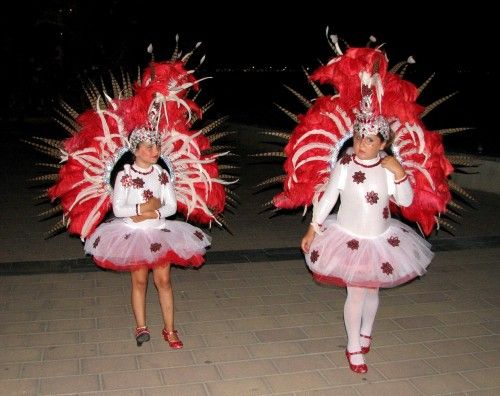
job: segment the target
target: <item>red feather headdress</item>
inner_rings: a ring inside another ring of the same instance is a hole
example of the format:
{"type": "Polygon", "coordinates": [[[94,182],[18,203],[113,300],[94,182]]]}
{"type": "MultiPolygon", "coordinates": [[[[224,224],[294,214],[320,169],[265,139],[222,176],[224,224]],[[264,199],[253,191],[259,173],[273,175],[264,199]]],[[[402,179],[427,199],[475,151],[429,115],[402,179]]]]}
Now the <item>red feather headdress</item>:
{"type": "Polygon", "coordinates": [[[311,76],[311,80],[331,85],[338,91],[334,96],[320,96],[304,115],[298,117],[298,124],[294,130],[285,149],[286,159],[284,167],[286,173],[282,192],[274,196],[273,203],[277,208],[291,209],[302,206],[306,209],[319,197],[328,181],[331,170],[344,143],[352,136],[354,124],[362,95],[362,86],[369,87],[377,99],[377,104],[373,107],[377,114],[387,120],[395,136],[391,149],[408,174],[414,191],[414,198],[411,206],[404,208],[391,207],[392,211],[400,210],[402,215],[409,220],[417,222],[426,236],[430,233],[437,221],[437,216],[445,211],[451,197],[447,179],[454,169],[445,156],[440,133],[427,130],[420,118],[424,108],[416,102],[418,91],[417,87],[394,72],[389,71],[386,57],[379,49],[365,48],[349,48],[346,52],[330,60],[328,64],[317,69],[311,76]]]}
{"type": "Polygon", "coordinates": [[[192,130],[191,125],[202,116],[202,110],[187,96],[189,89],[197,91],[199,80],[194,77],[193,70],[185,69],[186,56],[180,60],[174,56],[172,62],[152,62],[142,75],[141,79],[132,86],[129,79],[124,79],[124,87],[119,87],[114,77],[112,82],[115,99],[100,93],[93,84],[86,92],[94,107],[79,115],[67,105],[63,104],[65,111],[72,117],[71,128],[65,125],[73,136],[61,142],[51,141],[45,146],[33,144],[48,154],[54,154],[54,148],[58,149],[62,165],[53,186],[48,189],[48,195],[52,201],[59,200],[63,215],[63,223],[70,233],[79,235],[83,239],[90,235],[104,218],[110,209],[112,200],[111,172],[122,155],[129,150],[129,136],[132,131],[142,128],[153,129],[159,133],[161,141],[161,156],[169,168],[176,195],[178,211],[189,220],[202,224],[223,223],[221,215],[226,203],[225,185],[230,183],[220,177],[217,161],[220,156],[228,153],[215,153],[204,130],[192,130]]]}

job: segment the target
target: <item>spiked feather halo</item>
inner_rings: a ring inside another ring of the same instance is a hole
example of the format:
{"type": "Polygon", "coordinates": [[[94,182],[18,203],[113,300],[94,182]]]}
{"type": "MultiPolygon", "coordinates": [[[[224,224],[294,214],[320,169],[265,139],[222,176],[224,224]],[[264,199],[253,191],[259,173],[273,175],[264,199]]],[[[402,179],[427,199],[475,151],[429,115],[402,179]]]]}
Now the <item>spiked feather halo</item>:
{"type": "MultiPolygon", "coordinates": [[[[396,74],[405,62],[399,64],[389,71],[386,56],[379,49],[365,48],[349,48],[343,55],[336,41],[332,47],[337,55],[327,65],[319,67],[310,77],[310,81],[318,96],[305,114],[297,116],[284,111],[298,123],[289,138],[284,150],[286,157],[284,165],[285,176],[273,178],[274,182],[283,181],[283,191],[273,198],[272,204],[280,209],[290,209],[303,206],[305,210],[320,197],[328,181],[330,172],[343,145],[351,137],[355,116],[354,110],[358,109],[361,97],[361,85],[367,81],[378,96],[378,113],[387,119],[395,136],[391,149],[409,176],[414,192],[414,200],[410,207],[400,208],[391,203],[391,210],[418,224],[424,234],[428,235],[436,225],[449,226],[439,216],[447,211],[447,205],[456,208],[451,198],[450,187],[459,192],[448,179],[454,168],[444,154],[441,133],[427,130],[421,118],[451,95],[424,108],[416,102],[421,90],[403,78],[405,67],[400,73],[396,74]],[[322,95],[313,81],[332,85],[337,93],[331,96],[322,95]]],[[[303,103],[305,98],[292,91],[303,103]]]]}
{"type": "Polygon", "coordinates": [[[176,50],[170,62],[152,62],[135,84],[131,84],[128,75],[124,76],[122,88],[112,76],[114,98],[110,97],[104,88],[102,94],[92,83],[85,91],[93,107],[80,114],[63,102],[62,120],[57,120],[72,134],[70,138],[60,141],[43,141],[44,144],[28,142],[39,150],[54,157],[58,153],[62,164],[58,174],[51,175],[56,183],[47,190],[51,201],[59,200],[64,219],[49,231],[49,235],[66,226],[71,234],[77,234],[83,239],[89,237],[111,208],[112,187],[110,183],[111,172],[122,155],[129,149],[129,133],[138,128],[153,128],[159,132],[161,140],[161,156],[168,166],[176,194],[178,211],[189,220],[203,224],[219,223],[225,225],[222,216],[226,201],[225,185],[230,184],[219,171],[217,160],[228,152],[217,152],[217,148],[210,145],[217,139],[206,135],[223,122],[219,120],[200,130],[192,130],[192,124],[202,117],[205,108],[200,108],[194,101],[187,98],[188,91],[198,91],[198,82],[191,71],[185,68],[185,63],[189,57],[185,55],[180,61],[176,50]]]}

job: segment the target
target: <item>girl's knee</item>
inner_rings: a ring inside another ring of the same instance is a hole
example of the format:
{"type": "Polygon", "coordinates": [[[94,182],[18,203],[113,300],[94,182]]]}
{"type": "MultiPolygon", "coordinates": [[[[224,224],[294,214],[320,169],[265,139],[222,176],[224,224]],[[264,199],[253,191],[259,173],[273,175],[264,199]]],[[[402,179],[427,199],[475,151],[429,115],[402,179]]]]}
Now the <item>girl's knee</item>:
{"type": "Polygon", "coordinates": [[[155,286],[159,289],[163,290],[167,290],[171,289],[170,272],[170,265],[167,265],[169,266],[159,268],[154,270],[153,273],[154,280],[155,286]]]}
{"type": "Polygon", "coordinates": [[[171,284],[170,279],[171,278],[162,276],[160,277],[155,277],[154,281],[155,285],[158,289],[164,290],[168,290],[172,288],[171,284]]]}
{"type": "Polygon", "coordinates": [[[147,288],[148,280],[147,278],[133,278],[132,280],[132,284],[133,288],[138,289],[145,289],[147,288]]]}
{"type": "Polygon", "coordinates": [[[351,300],[362,301],[365,297],[369,289],[365,288],[355,287],[348,287],[347,291],[347,299],[351,300]]]}
{"type": "Polygon", "coordinates": [[[141,269],[131,272],[131,277],[132,287],[134,288],[138,288],[143,289],[147,288],[148,280],[148,270],[146,269],[142,269],[141,267],[141,269]]]}

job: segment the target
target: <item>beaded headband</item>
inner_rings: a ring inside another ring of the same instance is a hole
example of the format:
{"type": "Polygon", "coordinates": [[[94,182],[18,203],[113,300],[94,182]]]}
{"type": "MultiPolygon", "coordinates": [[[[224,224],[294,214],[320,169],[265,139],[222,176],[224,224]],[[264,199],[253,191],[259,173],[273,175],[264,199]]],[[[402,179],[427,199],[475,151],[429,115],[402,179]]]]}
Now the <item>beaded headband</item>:
{"type": "Polygon", "coordinates": [[[354,110],[356,120],[353,125],[353,132],[362,136],[369,135],[377,135],[379,132],[386,142],[389,138],[390,127],[386,119],[381,115],[376,116],[373,111],[372,106],[372,99],[371,94],[363,96],[360,102],[360,108],[354,110]]]}
{"type": "Polygon", "coordinates": [[[129,137],[129,148],[132,153],[135,153],[139,144],[142,142],[146,142],[154,144],[160,147],[161,143],[161,139],[160,135],[158,131],[144,128],[138,128],[131,133],[129,137]]]}

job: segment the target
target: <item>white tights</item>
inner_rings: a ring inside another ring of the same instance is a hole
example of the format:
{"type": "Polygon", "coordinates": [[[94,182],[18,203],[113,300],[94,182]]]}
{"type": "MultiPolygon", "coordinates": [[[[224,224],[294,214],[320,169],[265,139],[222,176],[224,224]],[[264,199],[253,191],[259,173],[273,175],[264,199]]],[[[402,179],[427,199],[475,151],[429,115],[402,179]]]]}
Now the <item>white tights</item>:
{"type": "MultiPolygon", "coordinates": [[[[348,352],[356,352],[361,350],[361,346],[369,346],[370,340],[363,337],[360,338],[360,334],[371,336],[373,326],[379,303],[378,289],[355,287],[347,287],[347,296],[344,308],[344,320],[348,339],[347,348],[348,352]]],[[[353,364],[360,364],[364,363],[363,354],[352,355],[351,360],[353,364]]]]}

